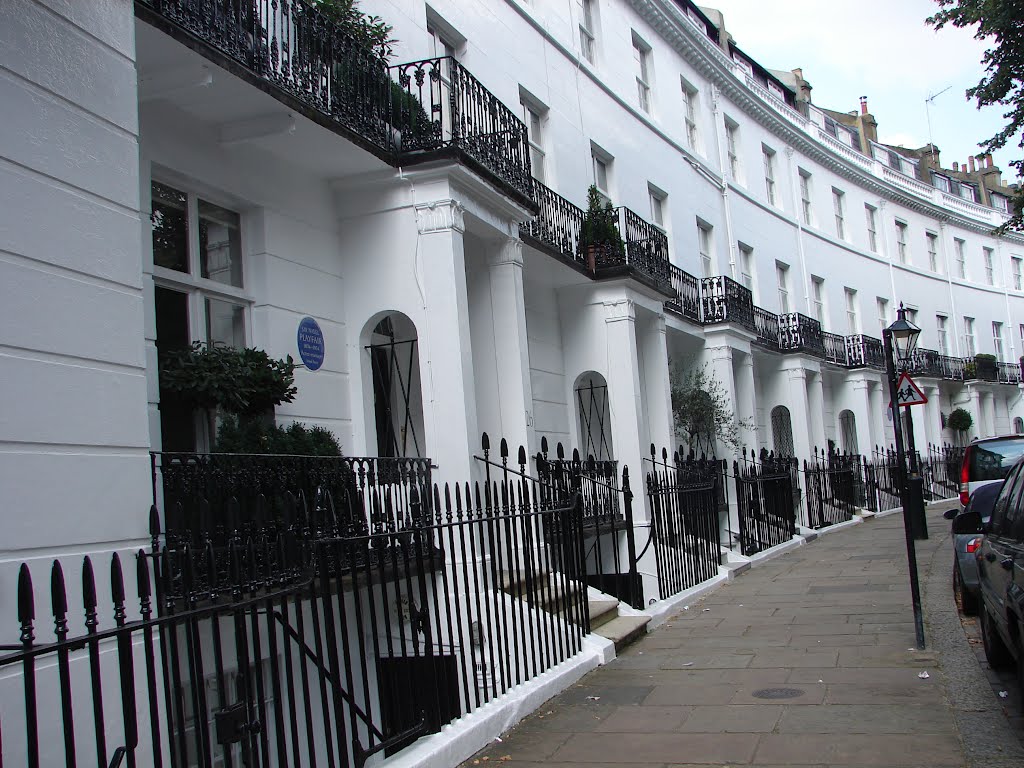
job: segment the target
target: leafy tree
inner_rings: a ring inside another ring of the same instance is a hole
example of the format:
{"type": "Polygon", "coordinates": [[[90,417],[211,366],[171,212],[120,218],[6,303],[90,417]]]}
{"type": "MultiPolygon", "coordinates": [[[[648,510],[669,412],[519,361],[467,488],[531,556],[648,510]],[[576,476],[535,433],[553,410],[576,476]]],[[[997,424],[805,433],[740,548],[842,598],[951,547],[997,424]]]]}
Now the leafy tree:
{"type": "Polygon", "coordinates": [[[970,413],[966,410],[962,408],[957,408],[950,413],[947,422],[948,427],[956,433],[961,443],[973,425],[973,419],[970,413]]]}
{"type": "Polygon", "coordinates": [[[351,37],[371,49],[379,56],[386,59],[392,55],[394,44],[398,41],[391,37],[393,28],[376,15],[365,14],[360,10],[358,0],[311,0],[311,5],[326,18],[334,23],[351,37]]]}
{"type": "Polygon", "coordinates": [[[671,401],[677,436],[686,441],[688,448],[698,454],[714,455],[717,440],[735,452],[740,448],[741,430],[753,430],[755,426],[750,419],[737,419],[730,407],[726,389],[706,364],[699,367],[690,366],[685,374],[681,375],[673,368],[670,377],[671,401]]]}
{"type": "MultiPolygon", "coordinates": [[[[1018,147],[1024,148],[1024,137],[1018,137],[1024,124],[1024,5],[1018,0],[935,0],[941,9],[925,21],[939,30],[948,24],[960,28],[973,28],[975,39],[994,43],[981,58],[986,72],[978,84],[966,90],[967,99],[976,99],[978,108],[997,104],[1008,109],[1003,115],[1008,121],[1006,126],[991,137],[979,143],[984,153],[991,153],[1002,148],[1016,138],[1018,147]]],[[[1024,190],[1018,190],[1012,200],[1012,217],[996,230],[997,234],[1024,229],[1024,190]]],[[[1019,177],[1024,173],[1024,157],[1009,162],[1019,177]]]]}

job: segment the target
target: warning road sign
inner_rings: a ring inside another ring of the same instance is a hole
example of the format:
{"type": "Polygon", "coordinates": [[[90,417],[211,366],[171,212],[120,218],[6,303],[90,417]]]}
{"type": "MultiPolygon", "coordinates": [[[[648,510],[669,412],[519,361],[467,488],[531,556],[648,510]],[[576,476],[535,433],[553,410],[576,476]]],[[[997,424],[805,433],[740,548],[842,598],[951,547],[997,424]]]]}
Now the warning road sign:
{"type": "Polygon", "coordinates": [[[923,405],[928,402],[927,398],[923,392],[907,373],[903,372],[900,376],[897,383],[897,393],[896,391],[897,404],[904,407],[908,406],[923,405]]]}

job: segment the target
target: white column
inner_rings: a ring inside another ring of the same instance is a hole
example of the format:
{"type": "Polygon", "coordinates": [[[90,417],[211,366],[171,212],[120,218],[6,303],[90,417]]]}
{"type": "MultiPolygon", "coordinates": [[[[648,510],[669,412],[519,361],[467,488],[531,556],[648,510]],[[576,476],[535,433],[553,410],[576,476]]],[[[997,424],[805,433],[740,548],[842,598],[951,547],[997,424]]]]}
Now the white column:
{"type": "Polygon", "coordinates": [[[891,440],[891,427],[888,406],[889,398],[888,385],[884,378],[876,385],[870,388],[870,409],[872,428],[872,444],[869,453],[877,447],[883,449],[887,448],[891,440]]]}
{"type": "Polygon", "coordinates": [[[869,457],[877,440],[874,434],[874,418],[871,408],[871,382],[863,377],[851,381],[850,385],[853,393],[850,399],[850,405],[855,419],[859,453],[869,457]]]}
{"type": "Polygon", "coordinates": [[[938,385],[930,385],[923,388],[928,401],[924,408],[924,428],[926,441],[931,444],[939,445],[942,441],[941,437],[940,392],[938,385]]]}
{"type": "Polygon", "coordinates": [[[996,436],[996,431],[995,423],[996,421],[996,414],[995,412],[996,406],[994,393],[988,392],[981,394],[983,406],[983,423],[984,429],[983,436],[996,436]]]}
{"type": "Polygon", "coordinates": [[[790,413],[794,444],[794,452],[801,461],[806,460],[813,456],[813,445],[811,441],[810,424],[808,416],[809,408],[807,384],[807,371],[800,364],[783,369],[786,380],[786,404],[790,413]]]}
{"type": "Polygon", "coordinates": [[[828,446],[824,419],[825,407],[822,374],[816,371],[808,371],[807,380],[808,430],[812,453],[800,456],[801,460],[813,458],[813,448],[818,448],[823,451],[827,450],[828,446]]]}
{"type": "Polygon", "coordinates": [[[667,331],[664,316],[655,316],[643,334],[645,400],[647,404],[648,430],[648,443],[653,443],[659,452],[662,448],[666,448],[671,452],[676,441],[674,436],[667,348],[667,331]]]}
{"type": "MultiPolygon", "coordinates": [[[[727,407],[730,413],[738,414],[738,402],[736,382],[733,365],[733,347],[726,345],[720,345],[706,350],[710,358],[712,372],[724,391],[727,401],[727,407]]],[[[733,452],[728,446],[719,443],[716,447],[718,457],[729,458],[733,452]]]]}
{"type": "Polygon", "coordinates": [[[644,473],[642,459],[647,452],[642,416],[642,392],[639,369],[634,302],[628,298],[604,302],[606,329],[606,356],[610,362],[607,372],[608,396],[613,448],[620,470],[628,466],[634,498],[633,509],[635,519],[646,519],[646,497],[641,479],[644,473]]]}
{"type": "Polygon", "coordinates": [[[470,337],[468,296],[463,236],[465,231],[462,205],[453,200],[444,200],[416,206],[418,227],[421,235],[419,246],[423,265],[422,285],[425,314],[424,328],[420,329],[420,351],[424,393],[424,419],[428,454],[438,465],[438,479],[444,482],[467,481],[474,476],[473,455],[479,444],[470,337]]]}
{"type": "Polygon", "coordinates": [[[494,440],[507,439],[510,450],[514,452],[521,445],[526,447],[528,454],[535,449],[532,411],[533,405],[523,283],[522,243],[519,239],[509,237],[490,257],[490,291],[497,385],[498,414],[500,421],[497,432],[491,436],[494,440]]]}
{"type": "Polygon", "coordinates": [[[749,353],[741,353],[740,360],[734,368],[737,410],[735,412],[738,419],[749,423],[749,428],[741,428],[739,436],[741,445],[750,448],[756,452],[759,448],[758,435],[756,431],[757,399],[753,355],[749,353]]]}

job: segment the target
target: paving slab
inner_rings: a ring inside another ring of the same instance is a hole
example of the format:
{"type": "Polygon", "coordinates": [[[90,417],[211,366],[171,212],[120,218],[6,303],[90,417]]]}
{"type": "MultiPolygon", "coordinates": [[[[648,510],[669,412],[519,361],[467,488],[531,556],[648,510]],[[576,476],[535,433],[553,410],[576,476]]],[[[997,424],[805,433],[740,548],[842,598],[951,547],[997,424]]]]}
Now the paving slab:
{"type": "Polygon", "coordinates": [[[693,603],[623,653],[547,703],[465,766],[636,768],[666,768],[754,766],[758,768],[982,768],[1024,768],[1024,751],[1017,733],[1024,721],[1010,723],[992,689],[1006,682],[986,673],[956,614],[949,584],[950,544],[940,506],[928,513],[932,538],[917,543],[928,640],[926,651],[916,650],[901,516],[872,519],[793,549],[761,567],[750,569],[693,603]]]}

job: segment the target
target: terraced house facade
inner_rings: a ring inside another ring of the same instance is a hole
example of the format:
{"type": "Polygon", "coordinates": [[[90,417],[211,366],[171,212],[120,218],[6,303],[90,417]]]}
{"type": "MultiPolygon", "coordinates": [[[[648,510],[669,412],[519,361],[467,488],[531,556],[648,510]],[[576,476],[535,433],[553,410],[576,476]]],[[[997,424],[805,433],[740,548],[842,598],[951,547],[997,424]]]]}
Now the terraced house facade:
{"type": "Polygon", "coordinates": [[[884,145],[865,101],[851,114],[814,105],[804,72],[767,70],[736,46],[719,15],[685,0],[364,0],[399,40],[388,58],[355,42],[312,0],[11,0],[0,5],[0,172],[0,286],[4,542],[0,549],[2,750],[5,765],[134,759],[139,765],[454,765],[524,712],[614,653],[612,638],[621,641],[729,564],[812,526],[807,479],[787,457],[812,461],[816,451],[866,455],[891,441],[880,334],[902,302],[923,333],[913,372],[930,400],[914,423],[918,447],[1024,430],[1020,356],[1024,351],[1024,237],[993,237],[1012,192],[987,160],[944,169],[937,152],[884,145]],[[276,408],[276,422],[318,425],[337,435],[347,460],[210,456],[210,425],[161,390],[159,354],[197,341],[297,358],[295,399],[276,408]],[[747,453],[673,459],[672,376],[705,365],[723,385],[747,453]],[[761,538],[749,530],[743,484],[784,477],[788,526],[761,538]],[[946,426],[957,407],[973,415],[968,436],[946,426]],[[738,460],[763,448],[777,465],[738,460]],[[602,208],[586,211],[589,187],[602,208]]]}

